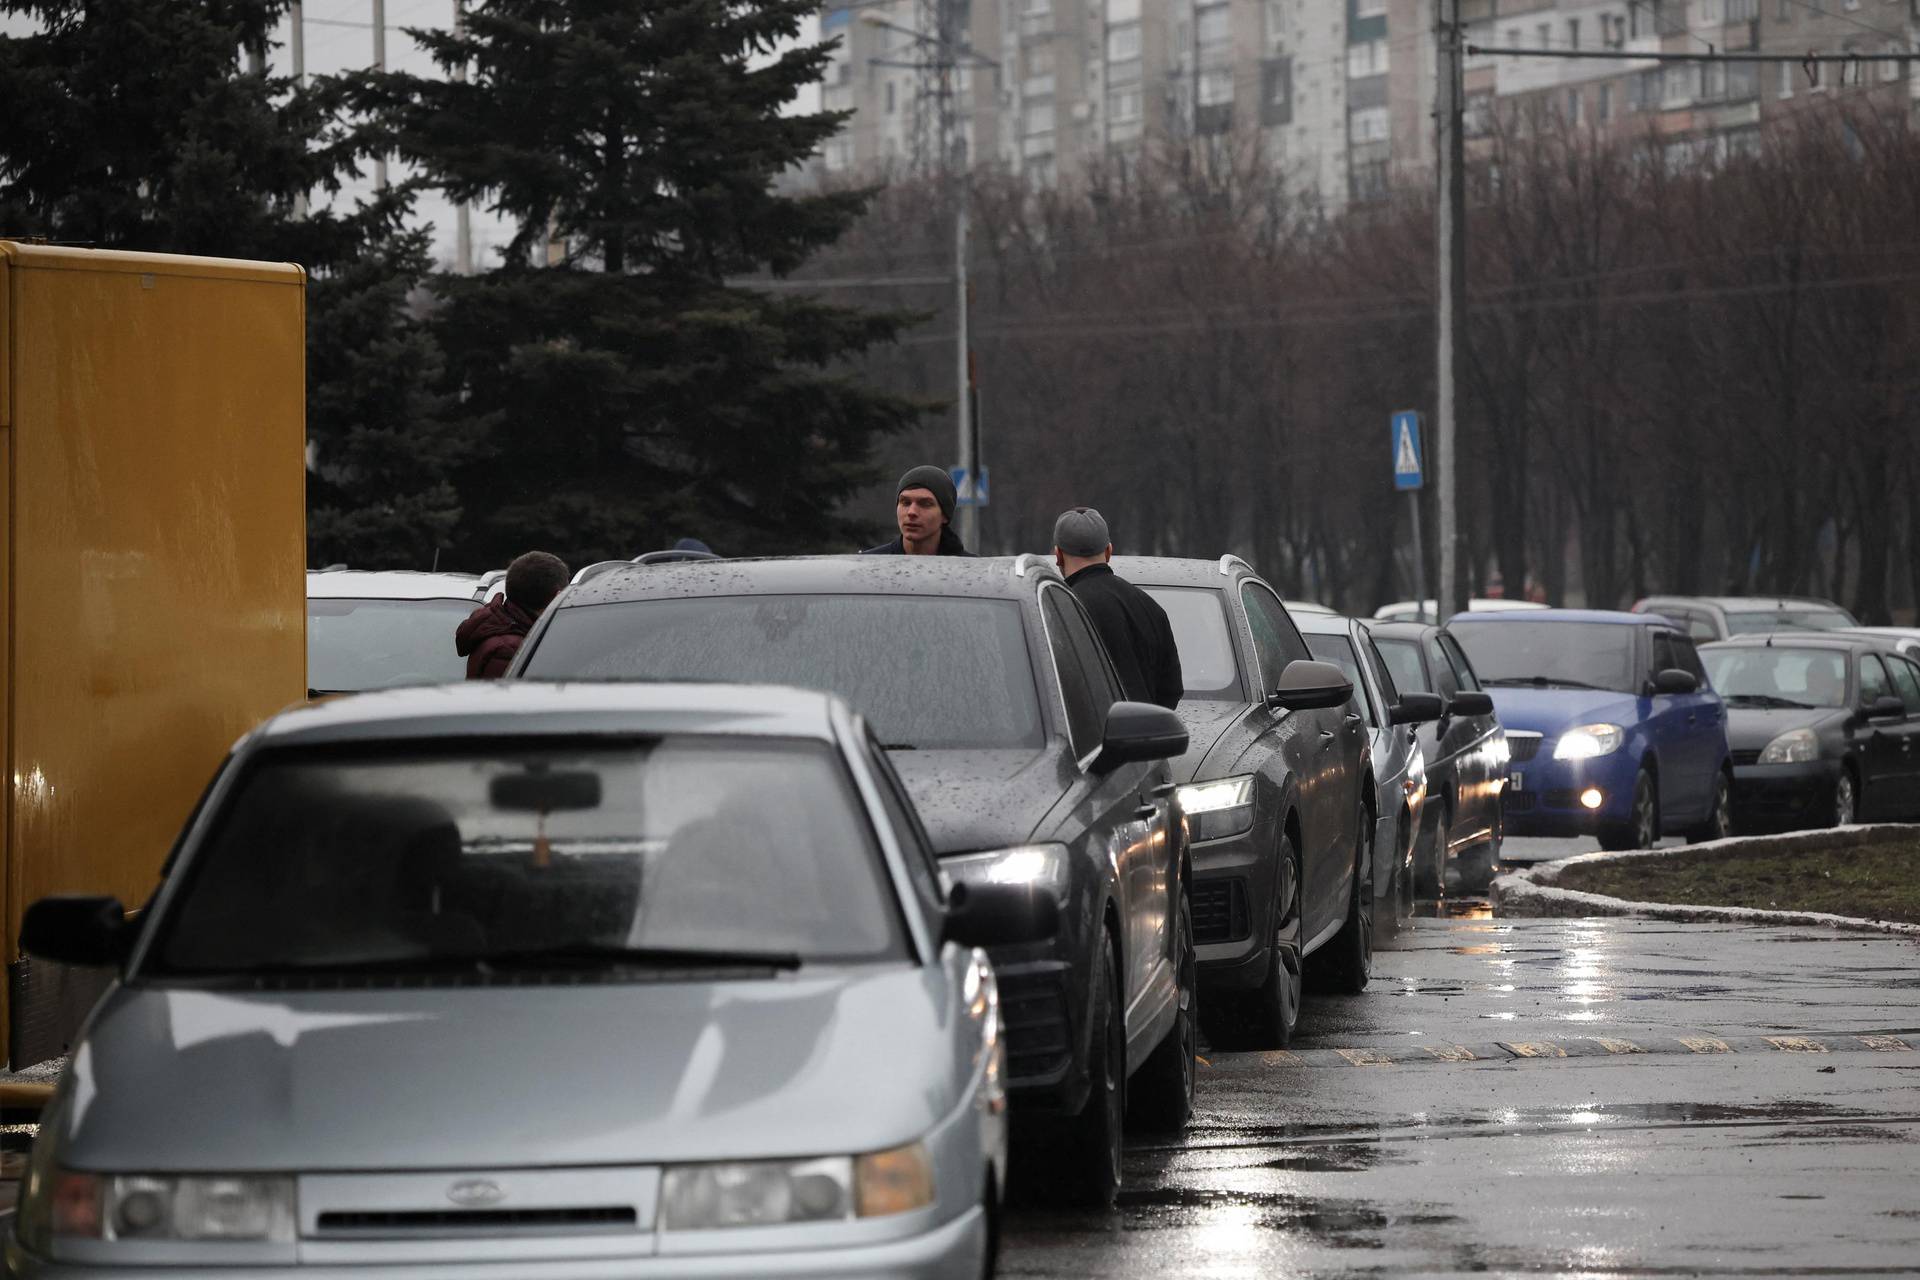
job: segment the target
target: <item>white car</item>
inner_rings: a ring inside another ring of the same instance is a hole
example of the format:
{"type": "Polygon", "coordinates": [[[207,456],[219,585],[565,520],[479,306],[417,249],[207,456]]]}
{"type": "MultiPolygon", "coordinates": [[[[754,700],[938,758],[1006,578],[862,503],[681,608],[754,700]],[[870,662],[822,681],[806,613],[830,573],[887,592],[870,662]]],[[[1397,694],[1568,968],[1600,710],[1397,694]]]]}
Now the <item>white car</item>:
{"type": "Polygon", "coordinates": [[[308,649],[308,685],[310,696],[464,679],[466,661],[455,652],[454,631],[485,597],[484,580],[472,574],[410,571],[368,571],[332,568],[307,573],[308,649]]]}
{"type": "MultiPolygon", "coordinates": [[[[1430,598],[1423,602],[1408,600],[1391,603],[1378,608],[1373,615],[1375,620],[1397,622],[1414,621],[1435,624],[1438,604],[1430,598]]],[[[1545,609],[1547,605],[1525,600],[1498,598],[1472,598],[1467,605],[1467,612],[1495,612],[1545,609]]]]}

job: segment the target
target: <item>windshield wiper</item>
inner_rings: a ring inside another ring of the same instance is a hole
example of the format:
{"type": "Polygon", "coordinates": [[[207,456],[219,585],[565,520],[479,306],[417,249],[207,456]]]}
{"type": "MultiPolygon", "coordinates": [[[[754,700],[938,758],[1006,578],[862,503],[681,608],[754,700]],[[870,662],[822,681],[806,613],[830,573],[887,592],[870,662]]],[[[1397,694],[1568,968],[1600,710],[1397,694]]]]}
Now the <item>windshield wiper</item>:
{"type": "Polygon", "coordinates": [[[884,750],[893,751],[906,751],[919,749],[916,744],[900,742],[884,742],[880,744],[884,750]]]}
{"type": "Polygon", "coordinates": [[[1601,691],[1608,691],[1602,686],[1565,678],[1535,675],[1522,677],[1483,678],[1482,684],[1486,685],[1508,687],[1533,687],[1538,688],[1559,687],[1601,691]]]}
{"type": "Polygon", "coordinates": [[[553,965],[572,967],[605,965],[670,968],[763,968],[791,971],[803,963],[798,953],[743,950],[637,947],[574,943],[543,947],[533,947],[454,957],[480,969],[530,967],[553,965]]]}

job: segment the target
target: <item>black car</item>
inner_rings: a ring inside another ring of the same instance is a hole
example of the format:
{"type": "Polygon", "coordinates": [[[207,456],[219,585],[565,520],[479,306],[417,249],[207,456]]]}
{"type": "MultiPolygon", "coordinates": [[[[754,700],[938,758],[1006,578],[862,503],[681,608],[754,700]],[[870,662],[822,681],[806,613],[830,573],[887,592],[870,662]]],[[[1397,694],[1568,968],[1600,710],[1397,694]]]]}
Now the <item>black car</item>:
{"type": "Polygon", "coordinates": [[[1501,793],[1506,779],[1507,747],[1491,701],[1456,639],[1443,627],[1408,622],[1368,624],[1378,651],[1399,693],[1430,693],[1442,698],[1443,712],[1439,719],[1419,725],[1418,736],[1427,772],[1427,795],[1414,862],[1416,888],[1433,895],[1445,887],[1482,888],[1490,881],[1502,842],[1501,793]]]}
{"type": "Polygon", "coordinates": [[[1801,632],[1740,637],[1700,647],[1700,657],[1728,709],[1727,733],[1734,768],[1733,815],[1737,827],[1750,830],[1845,824],[1867,820],[1906,820],[1920,815],[1920,667],[1880,639],[1801,632]]]}
{"type": "Polygon", "coordinates": [[[1358,993],[1369,981],[1373,926],[1371,882],[1375,805],[1365,725],[1349,703],[1353,687],[1337,667],[1315,661],[1277,593],[1236,556],[1215,560],[1119,557],[1112,561],[1115,572],[1151,595],[1170,616],[1186,685],[1179,712],[1190,734],[1189,750],[1174,766],[1192,846],[1195,935],[1199,953],[1203,1024],[1215,1044],[1286,1046],[1292,1034],[1309,968],[1331,989],[1358,993]]]}
{"type": "Polygon", "coordinates": [[[1188,733],[1172,711],[1123,700],[1113,667],[1082,608],[1049,561],[1027,555],[1016,559],[848,557],[716,561],[617,568],[566,589],[545,612],[520,651],[512,675],[543,680],[725,680],[791,685],[837,692],[863,714],[880,737],[950,878],[957,883],[1045,882],[1063,904],[1055,940],[992,953],[1008,1025],[1009,1093],[1022,1114],[1015,1136],[1062,1167],[1051,1181],[1073,1198],[1104,1202],[1118,1189],[1122,1112],[1153,1128],[1179,1128],[1186,1123],[1193,1092],[1196,984],[1189,892],[1191,871],[1169,762],[1187,749],[1188,733]]]}

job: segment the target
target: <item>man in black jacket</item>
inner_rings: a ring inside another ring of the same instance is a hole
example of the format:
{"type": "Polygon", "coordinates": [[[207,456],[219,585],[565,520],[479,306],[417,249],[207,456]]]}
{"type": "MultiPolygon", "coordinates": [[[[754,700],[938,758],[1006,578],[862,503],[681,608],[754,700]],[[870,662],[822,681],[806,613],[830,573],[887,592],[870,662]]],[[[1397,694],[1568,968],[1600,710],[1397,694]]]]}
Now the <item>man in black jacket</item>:
{"type": "Polygon", "coordinates": [[[861,554],[972,556],[950,525],[958,496],[952,479],[944,469],[929,464],[911,468],[901,479],[897,490],[896,523],[900,536],[889,542],[868,549],[861,554]]]}
{"type": "Polygon", "coordinates": [[[1054,530],[1055,558],[1069,586],[1086,609],[1112,659],[1127,699],[1175,708],[1183,692],[1183,677],[1172,629],[1166,613],[1146,592],[1118,577],[1109,565],[1112,549],[1107,523],[1095,509],[1079,506],[1059,516],[1054,530]]]}

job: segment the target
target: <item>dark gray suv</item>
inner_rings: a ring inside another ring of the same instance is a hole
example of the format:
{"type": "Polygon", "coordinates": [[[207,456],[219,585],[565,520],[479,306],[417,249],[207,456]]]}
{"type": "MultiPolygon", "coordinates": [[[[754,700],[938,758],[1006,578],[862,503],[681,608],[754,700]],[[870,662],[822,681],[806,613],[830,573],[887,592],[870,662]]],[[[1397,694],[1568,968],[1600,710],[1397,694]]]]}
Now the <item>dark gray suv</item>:
{"type": "Polygon", "coordinates": [[[888,752],[951,880],[1047,883],[1062,903],[1061,926],[1053,941],[992,951],[1008,1023],[1009,1092],[1016,1106],[1015,1143],[1049,1165],[1047,1187],[1074,1200],[1109,1202],[1118,1188],[1123,1114],[1146,1128],[1183,1128],[1192,1104],[1196,982],[1186,845],[1168,761],[1187,749],[1187,730],[1164,708],[1124,701],[1110,662],[1082,608],[1049,561],[1028,555],[1017,559],[846,557],[722,561],[616,568],[570,587],[549,607],[526,641],[512,674],[542,680],[726,680],[790,685],[836,692],[866,717],[888,752]]]}

